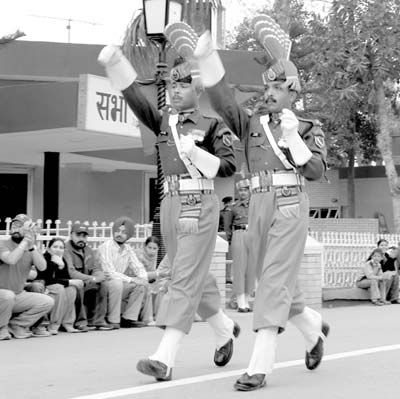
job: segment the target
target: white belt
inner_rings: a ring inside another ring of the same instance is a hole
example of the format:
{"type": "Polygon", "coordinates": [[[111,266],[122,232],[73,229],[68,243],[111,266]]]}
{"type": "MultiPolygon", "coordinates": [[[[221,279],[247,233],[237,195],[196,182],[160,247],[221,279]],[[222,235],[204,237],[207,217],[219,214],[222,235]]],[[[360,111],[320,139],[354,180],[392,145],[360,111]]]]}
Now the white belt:
{"type": "MultiPolygon", "coordinates": [[[[288,173],[282,172],[284,173],[272,173],[268,174],[269,182],[269,186],[293,186],[304,185],[304,177],[298,174],[289,172],[288,173]]],[[[260,182],[261,176],[252,176],[251,179],[251,188],[253,189],[260,188],[260,182]]]]}
{"type": "MultiPolygon", "coordinates": [[[[214,190],[214,181],[211,179],[179,179],[177,183],[178,183],[178,191],[182,192],[183,191],[210,190],[214,190]]],[[[167,193],[172,190],[170,190],[170,186],[171,182],[165,181],[164,184],[164,193],[167,193]]]]}

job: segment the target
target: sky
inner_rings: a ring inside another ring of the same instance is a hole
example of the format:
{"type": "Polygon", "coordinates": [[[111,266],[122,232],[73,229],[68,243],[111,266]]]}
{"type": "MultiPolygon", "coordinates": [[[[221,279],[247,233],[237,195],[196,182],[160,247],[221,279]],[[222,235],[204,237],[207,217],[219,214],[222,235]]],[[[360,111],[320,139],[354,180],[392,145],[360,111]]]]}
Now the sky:
{"type": "MultiPolygon", "coordinates": [[[[109,1],[85,0],[16,0],[12,2],[8,1],[1,7],[0,18],[0,37],[15,32],[18,28],[27,35],[20,40],[64,42],[98,44],[120,43],[125,31],[135,12],[142,7],[142,0],[115,0],[109,1]],[[66,28],[70,19],[70,30],[66,28]]],[[[222,0],[226,10],[227,29],[231,29],[240,22],[244,16],[250,15],[252,10],[261,5],[267,0],[222,0]]]]}

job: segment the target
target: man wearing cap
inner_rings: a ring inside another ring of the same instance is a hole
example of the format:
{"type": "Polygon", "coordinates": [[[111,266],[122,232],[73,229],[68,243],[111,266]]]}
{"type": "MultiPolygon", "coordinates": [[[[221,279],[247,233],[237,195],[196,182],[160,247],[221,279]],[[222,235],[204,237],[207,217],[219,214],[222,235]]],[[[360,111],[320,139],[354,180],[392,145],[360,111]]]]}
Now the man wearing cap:
{"type": "Polygon", "coordinates": [[[94,252],[87,244],[89,232],[88,226],[77,222],[72,225],[70,235],[70,240],[66,243],[64,257],[68,267],[69,273],[72,279],[79,279],[83,281],[84,287],[78,291],[76,303],[77,307],[75,326],[80,332],[86,332],[91,329],[108,330],[112,330],[113,326],[109,325],[105,320],[107,309],[107,298],[108,294],[107,287],[103,284],[105,277],[100,265],[95,256],[94,252]]]}
{"type": "Polygon", "coordinates": [[[114,88],[121,90],[128,104],[140,121],[156,134],[163,171],[166,181],[164,187],[165,196],[161,205],[161,229],[172,272],[171,282],[158,311],[156,325],[165,328],[159,347],[149,358],[140,360],[136,368],[141,372],[154,377],[158,380],[169,380],[179,346],[184,336],[190,331],[196,312],[212,326],[216,337],[216,346],[214,361],[216,365],[223,366],[230,361],[233,350],[233,338],[239,334],[239,328],[220,308],[220,297],[215,278],[209,271],[215,245],[218,227],[219,206],[217,197],[214,193],[214,177],[218,176],[222,177],[231,176],[236,168],[231,132],[217,119],[203,116],[199,109],[199,96],[202,90],[199,80],[194,78],[191,64],[181,59],[176,60],[170,74],[169,93],[172,107],[161,112],[156,109],[141,92],[139,84],[135,82],[137,75],[132,66],[119,49],[113,46],[106,46],[99,55],[99,61],[104,66],[114,88]]]}
{"type": "MultiPolygon", "coordinates": [[[[41,271],[46,269],[46,262],[42,255],[36,246],[36,238],[37,234],[31,218],[24,214],[19,214],[12,220],[10,233],[11,237],[8,240],[0,241],[0,340],[10,339],[9,330],[15,338],[30,338],[32,334],[29,329],[36,322],[50,311],[54,304],[54,300],[50,297],[40,293],[24,291],[24,286],[28,278],[32,265],[41,271]]],[[[50,334],[45,331],[34,331],[34,336],[49,336],[50,334]]]]}
{"type": "Polygon", "coordinates": [[[112,225],[113,238],[106,241],[98,247],[97,252],[98,258],[104,272],[106,279],[104,283],[109,289],[110,293],[108,300],[108,320],[111,324],[129,328],[148,324],[152,319],[151,297],[148,288],[148,284],[154,282],[157,278],[158,271],[146,272],[145,268],[138,259],[133,248],[126,242],[134,235],[134,223],[132,219],[124,216],[117,219],[112,225]],[[138,323],[141,320],[143,324],[138,323]]]}
{"type": "Polygon", "coordinates": [[[259,282],[255,297],[253,329],[257,334],[253,352],[247,370],[235,383],[236,390],[247,391],[257,389],[265,385],[265,377],[272,372],[278,333],[284,331],[288,320],[298,328],[304,337],[306,346],[305,366],[310,370],[317,368],[323,358],[323,340],[329,332],[329,326],[323,322],[320,314],[305,305],[304,299],[298,285],[298,274],[307,236],[309,203],[304,187],[304,179],[317,180],[324,176],[326,168],[326,150],[323,133],[318,122],[298,118],[291,109],[300,90],[298,72],[294,64],[289,60],[290,40],[288,36],[271,17],[265,15],[254,18],[254,26],[260,42],[266,50],[267,68],[260,81],[264,86],[264,91],[254,113],[248,113],[237,104],[225,78],[225,71],[217,51],[213,48],[210,32],[205,32],[199,39],[194,54],[198,63],[202,80],[214,109],[221,115],[228,126],[240,139],[244,145],[248,168],[251,174],[251,197],[249,209],[249,241],[252,245],[251,250],[256,256],[257,277],[259,282]]]}
{"type": "Polygon", "coordinates": [[[238,308],[238,312],[245,313],[252,311],[249,305],[249,297],[253,292],[255,284],[255,266],[249,262],[248,224],[248,215],[250,192],[250,182],[247,178],[237,182],[236,187],[240,198],[232,205],[231,218],[229,225],[229,230],[232,236],[231,244],[233,279],[233,293],[236,297],[238,308]]]}

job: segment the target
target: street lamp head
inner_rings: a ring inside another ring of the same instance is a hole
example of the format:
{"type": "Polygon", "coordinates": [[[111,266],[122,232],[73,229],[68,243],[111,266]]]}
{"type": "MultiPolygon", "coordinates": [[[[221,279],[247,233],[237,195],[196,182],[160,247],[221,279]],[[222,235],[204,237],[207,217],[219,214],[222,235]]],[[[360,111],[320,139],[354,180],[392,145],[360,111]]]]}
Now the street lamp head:
{"type": "Polygon", "coordinates": [[[143,0],[143,8],[146,36],[155,40],[165,40],[164,29],[169,23],[179,22],[183,19],[184,0],[143,0]]]}

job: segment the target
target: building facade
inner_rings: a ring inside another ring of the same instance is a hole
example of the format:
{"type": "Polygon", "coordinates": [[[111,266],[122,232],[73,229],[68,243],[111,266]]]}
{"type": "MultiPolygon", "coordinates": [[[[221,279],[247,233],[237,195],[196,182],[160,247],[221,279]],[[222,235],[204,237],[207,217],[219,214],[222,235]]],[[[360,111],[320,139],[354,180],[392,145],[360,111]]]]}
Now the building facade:
{"type": "MultiPolygon", "coordinates": [[[[110,221],[123,214],[132,217],[136,223],[146,223],[151,220],[156,198],[155,184],[156,172],[156,158],[154,153],[144,152],[143,147],[153,149],[151,142],[143,143],[140,125],[123,100],[122,96],[111,88],[96,60],[102,46],[56,43],[16,41],[1,49],[0,68],[0,221],[21,212],[26,212],[36,219],[46,219],[46,210],[56,204],[57,219],[66,220],[110,221]]],[[[389,190],[383,167],[357,167],[355,183],[357,218],[372,218],[382,214],[390,232],[392,225],[392,209],[389,190]]],[[[326,181],[307,183],[312,217],[327,218],[346,217],[348,208],[347,195],[347,177],[344,171],[328,171],[326,181]]],[[[236,86],[260,86],[262,67],[254,61],[255,52],[219,50],[226,69],[228,81],[236,86]]],[[[243,160],[239,150],[239,171],[232,179],[217,179],[216,192],[220,198],[229,195],[235,196],[234,181],[241,178],[243,160]]],[[[234,89],[238,102],[244,102],[254,94],[234,89]]],[[[156,102],[156,87],[146,86],[144,90],[149,98],[156,102]]],[[[201,101],[201,109],[207,114],[213,114],[205,96],[201,101]]]]}

